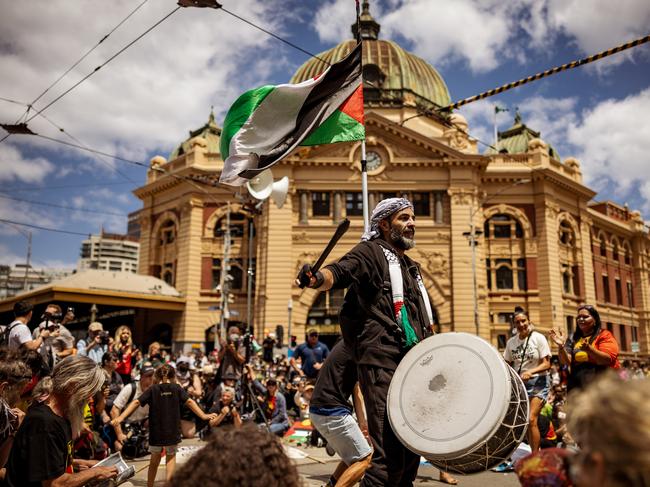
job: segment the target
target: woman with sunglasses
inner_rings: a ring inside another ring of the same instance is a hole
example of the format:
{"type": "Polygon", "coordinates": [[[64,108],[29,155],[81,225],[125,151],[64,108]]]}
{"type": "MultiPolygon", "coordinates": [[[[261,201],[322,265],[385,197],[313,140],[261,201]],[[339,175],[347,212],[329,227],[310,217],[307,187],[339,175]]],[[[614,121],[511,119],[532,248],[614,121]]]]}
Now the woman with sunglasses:
{"type": "Polygon", "coordinates": [[[576,318],[577,326],[572,338],[568,339],[562,330],[552,329],[549,333],[549,337],[559,348],[559,356],[561,364],[569,366],[568,389],[582,388],[596,376],[609,368],[619,369],[620,365],[617,358],[619,353],[619,346],[613,334],[602,327],[599,314],[593,306],[583,305],[578,308],[578,314],[576,318]]]}
{"type": "Polygon", "coordinates": [[[534,331],[533,326],[526,311],[521,308],[516,308],[514,317],[517,333],[508,340],[504,354],[505,360],[518,374],[524,382],[530,403],[528,438],[532,452],[539,450],[541,440],[538,424],[539,413],[547,398],[550,387],[550,377],[549,373],[551,353],[546,337],[541,333],[534,331]]]}

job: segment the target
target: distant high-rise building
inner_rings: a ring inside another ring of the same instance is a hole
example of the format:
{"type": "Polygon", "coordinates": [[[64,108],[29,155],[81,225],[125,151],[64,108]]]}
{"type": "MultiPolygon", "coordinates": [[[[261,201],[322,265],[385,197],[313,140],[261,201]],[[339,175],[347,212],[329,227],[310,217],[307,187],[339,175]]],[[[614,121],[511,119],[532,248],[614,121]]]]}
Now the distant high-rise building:
{"type": "Polygon", "coordinates": [[[89,239],[82,241],[81,254],[78,264],[78,270],[93,269],[116,271],[137,272],[138,264],[139,243],[137,239],[129,235],[107,233],[103,232],[99,235],[92,235],[89,239]]]}
{"type": "Polygon", "coordinates": [[[140,218],[141,210],[137,210],[128,214],[127,231],[127,235],[135,240],[133,241],[139,241],[141,231],[140,222],[140,218]]]}
{"type": "Polygon", "coordinates": [[[41,269],[30,266],[27,268],[25,263],[16,264],[12,267],[8,265],[0,265],[0,299],[2,299],[13,296],[22,292],[37,288],[57,279],[64,277],[72,273],[73,269],[61,269],[45,268],[41,269]]]}

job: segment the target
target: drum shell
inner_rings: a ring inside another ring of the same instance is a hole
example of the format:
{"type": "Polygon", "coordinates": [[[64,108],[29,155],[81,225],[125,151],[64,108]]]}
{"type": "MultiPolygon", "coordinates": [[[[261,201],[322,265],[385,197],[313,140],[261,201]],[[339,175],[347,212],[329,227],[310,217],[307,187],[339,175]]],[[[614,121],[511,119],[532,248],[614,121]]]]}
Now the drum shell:
{"type": "Polygon", "coordinates": [[[497,350],[481,338],[465,333],[448,333],[428,338],[416,346],[404,357],[394,375],[388,394],[388,416],[395,433],[405,446],[446,470],[468,473],[485,470],[499,463],[513,451],[525,435],[528,416],[528,404],[525,389],[521,380],[505,362],[497,350]]]}

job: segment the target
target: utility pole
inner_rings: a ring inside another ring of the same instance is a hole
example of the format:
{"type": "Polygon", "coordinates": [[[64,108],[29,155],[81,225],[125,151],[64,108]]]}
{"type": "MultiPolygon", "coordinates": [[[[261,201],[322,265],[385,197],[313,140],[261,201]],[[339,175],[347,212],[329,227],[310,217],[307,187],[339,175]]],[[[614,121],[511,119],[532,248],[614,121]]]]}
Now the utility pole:
{"type": "Polygon", "coordinates": [[[254,272],[253,265],[253,243],[254,221],[254,217],[251,217],[248,228],[248,259],[247,282],[247,325],[251,333],[254,334],[252,309],[253,305],[252,292],[252,288],[254,272]]]}
{"type": "Polygon", "coordinates": [[[221,301],[221,310],[220,329],[218,334],[215,333],[215,339],[214,348],[218,351],[220,347],[219,336],[225,341],[227,334],[226,328],[229,317],[228,304],[229,292],[229,281],[228,277],[229,265],[229,258],[231,241],[230,224],[230,201],[227,202],[226,225],[226,229],[224,233],[224,251],[220,279],[221,301]]]}
{"type": "Polygon", "coordinates": [[[29,272],[31,256],[32,242],[32,233],[30,230],[28,233],[27,231],[28,247],[27,252],[25,272],[23,286],[23,291],[27,291],[28,272],[29,272]]]}

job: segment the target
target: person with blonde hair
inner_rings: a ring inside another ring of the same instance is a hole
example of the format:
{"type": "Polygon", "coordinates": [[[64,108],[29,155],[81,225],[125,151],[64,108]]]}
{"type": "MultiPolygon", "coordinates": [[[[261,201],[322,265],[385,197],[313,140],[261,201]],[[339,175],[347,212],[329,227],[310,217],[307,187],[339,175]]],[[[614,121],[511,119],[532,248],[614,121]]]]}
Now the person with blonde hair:
{"type": "Polygon", "coordinates": [[[613,372],[609,372],[590,384],[583,393],[570,398],[568,416],[568,429],[580,447],[580,451],[570,460],[572,477],[577,487],[646,487],[650,485],[650,455],[647,448],[650,443],[650,381],[639,381],[632,384],[624,382],[613,372]]]}
{"type": "Polygon", "coordinates": [[[118,362],[115,370],[121,377],[124,384],[129,384],[132,380],[132,374],[134,367],[137,350],[133,343],[131,330],[127,325],[122,325],[116,329],[113,345],[113,351],[118,355],[118,362]]]}
{"type": "Polygon", "coordinates": [[[52,374],[52,391],[44,402],[33,404],[29,409],[22,424],[16,434],[7,465],[7,483],[12,486],[51,485],[85,485],[92,481],[113,478],[117,475],[117,469],[113,467],[101,467],[89,468],[97,462],[72,458],[73,439],[78,437],[84,426],[84,408],[90,398],[100,390],[105,381],[105,375],[101,367],[88,357],[73,354],[57,363],[52,374]],[[77,467],[83,470],[76,472],[77,467]]]}

